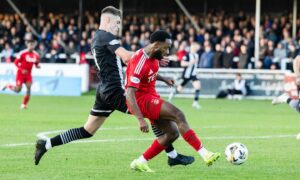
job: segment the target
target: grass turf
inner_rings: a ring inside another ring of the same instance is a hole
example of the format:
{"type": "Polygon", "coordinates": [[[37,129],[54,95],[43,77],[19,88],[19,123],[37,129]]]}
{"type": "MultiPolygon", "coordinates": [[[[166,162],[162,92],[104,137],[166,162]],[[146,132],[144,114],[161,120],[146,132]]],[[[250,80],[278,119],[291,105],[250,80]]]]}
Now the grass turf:
{"type": "MultiPolygon", "coordinates": [[[[70,128],[82,126],[86,120],[94,101],[94,96],[88,94],[80,97],[43,97],[37,96],[31,97],[27,111],[18,110],[23,97],[11,95],[0,95],[0,179],[201,179],[296,179],[300,177],[300,141],[295,139],[295,135],[300,132],[300,116],[286,105],[271,106],[270,101],[257,101],[247,100],[239,101],[217,100],[200,100],[203,108],[197,111],[191,107],[192,99],[175,99],[173,103],[184,112],[191,126],[199,136],[207,149],[221,152],[222,156],[218,162],[211,167],[207,167],[196,152],[185,142],[181,138],[173,144],[178,152],[196,157],[195,163],[189,166],[178,166],[170,168],[167,164],[166,154],[162,153],[149,162],[149,166],[157,172],[151,174],[135,172],[129,169],[130,162],[141,154],[150,144],[154,136],[151,132],[147,134],[139,133],[137,121],[134,117],[115,112],[107,119],[104,125],[91,140],[108,140],[103,142],[74,143],[51,149],[42,159],[39,166],[35,166],[33,161],[34,143],[37,139],[36,134],[40,132],[59,130],[65,130],[70,128]],[[249,151],[249,158],[245,164],[238,166],[232,165],[225,160],[224,151],[225,147],[231,142],[240,142],[246,145],[249,151]],[[6,144],[18,144],[20,143],[30,143],[9,148],[6,144]]],[[[56,133],[47,135],[51,138],[56,133]]]]}

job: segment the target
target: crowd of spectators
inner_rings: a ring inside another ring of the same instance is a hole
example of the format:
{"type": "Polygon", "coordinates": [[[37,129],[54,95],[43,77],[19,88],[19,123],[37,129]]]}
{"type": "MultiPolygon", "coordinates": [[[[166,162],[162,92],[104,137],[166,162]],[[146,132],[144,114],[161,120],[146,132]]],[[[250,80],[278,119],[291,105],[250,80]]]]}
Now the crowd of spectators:
{"type": "MultiPolygon", "coordinates": [[[[175,13],[167,14],[152,14],[148,16],[142,15],[125,15],[123,19],[122,34],[121,38],[122,44],[126,49],[134,51],[148,44],[150,35],[154,30],[163,29],[169,32],[172,36],[173,42],[170,59],[173,60],[170,64],[171,67],[179,67],[184,55],[188,53],[190,43],[196,41],[201,45],[199,52],[199,62],[198,66],[201,68],[229,68],[290,69],[290,62],[300,51],[300,31],[298,31],[297,38],[292,40],[291,33],[292,29],[291,14],[273,16],[267,15],[263,15],[260,29],[261,34],[260,41],[259,63],[254,66],[253,60],[254,54],[254,35],[255,19],[254,15],[250,15],[243,12],[236,14],[228,14],[221,11],[219,12],[211,12],[204,16],[193,16],[193,18],[200,28],[197,32],[193,26],[189,19],[184,15],[175,13]]],[[[92,13],[87,11],[84,14],[81,29],[78,19],[78,15],[55,14],[51,13],[46,14],[40,13],[38,17],[28,17],[32,26],[37,30],[38,34],[36,50],[41,56],[41,62],[60,63],[75,63],[74,55],[80,57],[79,63],[84,63],[90,59],[86,59],[90,53],[90,46],[93,36],[99,25],[99,12],[92,13]]],[[[25,48],[23,39],[26,34],[31,32],[29,26],[24,24],[19,16],[15,14],[0,14],[0,56],[2,62],[13,62],[16,53],[25,48]]],[[[300,27],[300,18],[297,21],[297,27],[300,27]]]]}

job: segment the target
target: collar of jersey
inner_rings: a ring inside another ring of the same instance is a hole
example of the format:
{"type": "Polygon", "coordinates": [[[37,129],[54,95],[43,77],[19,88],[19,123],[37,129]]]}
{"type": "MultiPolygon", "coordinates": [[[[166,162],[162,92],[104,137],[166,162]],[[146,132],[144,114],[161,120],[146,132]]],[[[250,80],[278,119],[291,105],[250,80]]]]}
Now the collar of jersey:
{"type": "Polygon", "coordinates": [[[149,57],[149,56],[145,51],[145,49],[143,49],[143,53],[148,59],[149,57]]]}

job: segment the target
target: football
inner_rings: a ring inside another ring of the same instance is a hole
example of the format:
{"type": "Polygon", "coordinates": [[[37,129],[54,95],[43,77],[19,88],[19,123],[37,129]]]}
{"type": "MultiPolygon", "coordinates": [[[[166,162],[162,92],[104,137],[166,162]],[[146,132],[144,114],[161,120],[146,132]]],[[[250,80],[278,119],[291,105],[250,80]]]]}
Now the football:
{"type": "Polygon", "coordinates": [[[235,165],[239,165],[244,163],[247,160],[248,156],[248,150],[246,146],[240,143],[236,142],[228,145],[225,150],[225,155],[227,160],[231,163],[235,165]]]}

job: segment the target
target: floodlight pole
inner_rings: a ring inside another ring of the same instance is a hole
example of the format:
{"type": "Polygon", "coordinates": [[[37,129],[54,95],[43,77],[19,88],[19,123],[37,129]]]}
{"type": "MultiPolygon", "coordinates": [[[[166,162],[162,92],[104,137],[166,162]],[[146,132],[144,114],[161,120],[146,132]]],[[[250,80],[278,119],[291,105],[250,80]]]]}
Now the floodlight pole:
{"type": "MultiPolygon", "coordinates": [[[[123,0],[120,0],[119,3],[119,9],[121,12],[122,13],[121,18],[123,18],[123,13],[124,15],[123,8],[123,0]]],[[[121,26],[119,32],[119,37],[123,36],[122,35],[122,28],[123,30],[122,26],[123,27],[121,23],[121,26]]],[[[120,21],[122,22],[122,20],[120,21]]]]}
{"type": "Polygon", "coordinates": [[[6,0],[12,8],[20,17],[26,26],[27,25],[28,25],[33,35],[35,35],[37,37],[39,36],[37,32],[29,22],[25,16],[23,16],[23,15],[16,5],[11,1],[13,0],[6,0]]]}
{"type": "Polygon", "coordinates": [[[260,21],[261,5],[261,0],[256,0],[256,7],[255,24],[255,68],[258,64],[259,58],[259,43],[260,33],[259,35],[260,31],[260,21]]]}
{"type": "Polygon", "coordinates": [[[193,18],[192,19],[191,15],[185,7],[181,2],[180,0],[175,0],[175,1],[181,9],[189,19],[196,30],[198,33],[200,30],[200,28],[193,18]]]}
{"type": "MultiPolygon", "coordinates": [[[[78,33],[79,43],[80,45],[80,43],[82,39],[82,26],[84,25],[82,25],[83,9],[83,4],[82,0],[79,0],[79,10],[78,25],[79,29],[78,33]]],[[[79,50],[81,54],[81,46],[79,45],[79,50]]]]}
{"type": "Polygon", "coordinates": [[[296,38],[297,24],[296,25],[297,15],[297,1],[299,0],[294,0],[293,3],[293,24],[292,33],[292,37],[295,41],[296,38]]]}
{"type": "Polygon", "coordinates": [[[204,1],[203,10],[203,16],[206,17],[207,15],[207,0],[204,1]]]}

